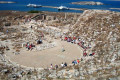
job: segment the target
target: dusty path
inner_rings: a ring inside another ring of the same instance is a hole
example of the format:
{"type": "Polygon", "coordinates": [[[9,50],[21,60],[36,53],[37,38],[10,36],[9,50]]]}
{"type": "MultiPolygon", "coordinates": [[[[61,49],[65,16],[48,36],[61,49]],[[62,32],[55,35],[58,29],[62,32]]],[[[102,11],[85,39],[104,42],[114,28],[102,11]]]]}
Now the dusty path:
{"type": "Polygon", "coordinates": [[[50,66],[51,62],[53,65],[58,64],[58,65],[61,64],[63,62],[68,62],[66,63],[71,64],[72,60],[76,59],[81,57],[82,51],[80,47],[78,47],[78,45],[66,42],[66,41],[55,40],[56,44],[56,47],[53,48],[40,51],[28,51],[24,48],[22,49],[19,55],[14,55],[13,53],[9,53],[5,54],[10,58],[10,60],[22,65],[30,67],[41,67],[45,68],[50,66]],[[64,46],[65,50],[65,52],[62,52],[62,46],[64,46]]]}

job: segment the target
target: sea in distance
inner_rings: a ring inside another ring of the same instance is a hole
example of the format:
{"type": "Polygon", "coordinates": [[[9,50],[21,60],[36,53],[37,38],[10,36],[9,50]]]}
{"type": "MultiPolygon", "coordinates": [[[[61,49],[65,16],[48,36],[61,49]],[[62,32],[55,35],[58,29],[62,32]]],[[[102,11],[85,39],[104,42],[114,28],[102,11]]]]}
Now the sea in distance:
{"type": "MultiPolygon", "coordinates": [[[[25,11],[35,10],[44,11],[55,12],[59,12],[57,9],[53,8],[40,7],[38,8],[26,7],[26,5],[30,3],[31,4],[35,4],[45,6],[55,6],[53,7],[65,6],[69,8],[82,8],[91,9],[104,10],[108,10],[120,12],[120,10],[116,9],[109,9],[112,8],[120,8],[120,0],[0,0],[1,1],[13,1],[17,3],[5,4],[0,4],[0,10],[10,10],[25,11]],[[106,5],[81,5],[69,4],[72,2],[77,2],[80,1],[90,1],[101,2],[105,4],[106,5]]],[[[60,12],[73,12],[80,13],[83,11],[77,10],[64,10],[60,12]]]]}

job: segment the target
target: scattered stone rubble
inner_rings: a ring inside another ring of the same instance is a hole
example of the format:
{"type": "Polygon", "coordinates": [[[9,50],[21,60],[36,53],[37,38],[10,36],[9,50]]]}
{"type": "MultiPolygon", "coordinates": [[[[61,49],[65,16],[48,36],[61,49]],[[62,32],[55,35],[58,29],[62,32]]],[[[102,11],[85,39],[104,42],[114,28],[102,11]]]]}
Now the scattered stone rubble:
{"type": "MultiPolygon", "coordinates": [[[[97,10],[86,10],[83,14],[78,17],[78,21],[77,19],[76,22],[71,23],[71,24],[69,28],[70,29],[67,35],[69,36],[69,34],[79,37],[86,42],[86,44],[90,42],[92,44],[92,48],[88,53],[92,51],[96,53],[95,54],[93,57],[84,57],[82,61],[77,65],[73,66],[71,65],[67,67],[63,68],[58,68],[57,70],[53,69],[51,70],[39,68],[32,68],[23,66],[10,61],[5,54],[0,54],[0,79],[3,80],[49,80],[55,79],[53,80],[62,79],[86,80],[119,80],[120,78],[120,13],[116,12],[105,11],[97,10]]],[[[51,36],[53,38],[57,38],[59,36],[64,35],[64,32],[56,28],[47,28],[46,25],[42,25],[40,28],[41,24],[35,24],[35,26],[33,24],[33,28],[35,29],[31,29],[26,23],[27,26],[21,25],[20,30],[19,28],[18,32],[22,32],[23,31],[25,33],[24,36],[19,36],[19,39],[17,39],[17,42],[21,41],[23,42],[27,40],[28,40],[32,41],[32,37],[34,36],[33,40],[38,38],[36,30],[38,30],[38,32],[43,32],[47,35],[51,36]],[[57,34],[58,32],[57,37],[56,36],[56,32],[57,34]],[[31,34],[31,37],[26,37],[29,36],[30,36],[31,34]],[[20,39],[25,38],[22,40],[20,39]],[[37,28],[34,27],[36,27],[37,25],[37,28]]],[[[47,47],[50,45],[53,45],[56,46],[52,43],[46,43],[47,47]]],[[[0,33],[2,35],[0,38],[4,37],[5,33],[0,33]]],[[[9,35],[5,36],[9,39],[9,35]]],[[[0,50],[2,46],[3,45],[0,45],[0,50]]],[[[41,47],[38,49],[42,50],[41,47]]],[[[6,41],[8,40],[4,40],[2,41],[6,41]]],[[[15,33],[14,36],[16,37],[15,33]]]]}

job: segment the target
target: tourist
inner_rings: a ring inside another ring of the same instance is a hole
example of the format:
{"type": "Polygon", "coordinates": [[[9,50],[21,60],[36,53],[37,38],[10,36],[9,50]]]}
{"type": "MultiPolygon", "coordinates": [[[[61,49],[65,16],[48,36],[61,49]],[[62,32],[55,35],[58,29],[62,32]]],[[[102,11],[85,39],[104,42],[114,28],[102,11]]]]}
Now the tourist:
{"type": "Polygon", "coordinates": [[[85,52],[84,51],[83,56],[87,56],[87,53],[85,52]]]}
{"type": "Polygon", "coordinates": [[[42,40],[41,39],[37,41],[37,44],[42,44],[42,40]]]}
{"type": "Polygon", "coordinates": [[[31,47],[35,47],[36,46],[31,43],[31,47]]]}
{"type": "Polygon", "coordinates": [[[55,69],[58,69],[58,65],[55,65],[55,69]]]}
{"type": "Polygon", "coordinates": [[[62,52],[66,51],[65,50],[63,46],[62,48],[62,52]]]}
{"type": "Polygon", "coordinates": [[[7,35],[8,34],[8,30],[6,30],[7,35]]]}
{"type": "Polygon", "coordinates": [[[51,64],[50,68],[53,69],[53,65],[51,64]]]}
{"type": "Polygon", "coordinates": [[[28,42],[27,45],[28,51],[30,48],[29,49],[30,44],[28,42]]]}
{"type": "Polygon", "coordinates": [[[83,54],[83,56],[87,56],[86,49],[84,49],[83,54]]]}
{"type": "Polygon", "coordinates": [[[92,55],[95,55],[95,53],[92,53],[92,55]]]}
{"type": "Polygon", "coordinates": [[[74,44],[76,44],[76,40],[74,40],[74,44]]]}
{"type": "Polygon", "coordinates": [[[76,40],[72,40],[71,43],[74,43],[75,41],[76,40]]]}
{"type": "Polygon", "coordinates": [[[74,41],[76,42],[74,43],[78,44],[79,43],[78,39],[74,41]]]}
{"type": "Polygon", "coordinates": [[[78,38],[79,41],[82,39],[78,38]]]}
{"type": "Polygon", "coordinates": [[[65,37],[64,40],[67,41],[68,37],[65,37]]]}
{"type": "Polygon", "coordinates": [[[62,46],[62,52],[66,51],[65,50],[62,46]]]}
{"type": "Polygon", "coordinates": [[[67,67],[67,63],[65,61],[64,66],[67,67]]]}
{"type": "Polygon", "coordinates": [[[31,51],[33,48],[34,47],[36,46],[31,43],[30,45],[31,49],[30,47],[31,51]]]}
{"type": "Polygon", "coordinates": [[[30,44],[28,49],[29,51],[32,47],[30,44]]]}
{"type": "Polygon", "coordinates": [[[72,62],[73,65],[75,65],[74,59],[72,62]]]}
{"type": "Polygon", "coordinates": [[[71,37],[68,37],[67,42],[71,42],[72,41],[71,37]]]}
{"type": "Polygon", "coordinates": [[[83,49],[89,49],[85,46],[82,46],[83,49]]]}
{"type": "Polygon", "coordinates": [[[83,61],[82,57],[81,60],[82,61],[83,61]]]}
{"type": "Polygon", "coordinates": [[[81,41],[77,44],[80,46],[82,46],[81,41]]]}
{"type": "Polygon", "coordinates": [[[96,53],[93,53],[88,56],[92,56],[96,53]]]}
{"type": "Polygon", "coordinates": [[[77,62],[78,61],[74,60],[74,63],[77,64],[77,62]]]}
{"type": "Polygon", "coordinates": [[[84,43],[85,42],[81,41],[81,47],[84,48],[84,43]]]}
{"type": "Polygon", "coordinates": [[[78,65],[80,61],[79,60],[78,58],[77,61],[78,65]]]}
{"type": "Polygon", "coordinates": [[[26,48],[28,48],[28,44],[26,44],[26,48]]]}
{"type": "Polygon", "coordinates": [[[63,69],[64,65],[63,62],[62,62],[61,66],[63,69]]]}
{"type": "Polygon", "coordinates": [[[31,28],[32,30],[32,26],[31,24],[31,28]]]}
{"type": "Polygon", "coordinates": [[[73,40],[76,40],[76,37],[74,35],[73,40]]]}
{"type": "Polygon", "coordinates": [[[40,38],[40,44],[42,44],[42,40],[40,38]]]}
{"type": "Polygon", "coordinates": [[[88,46],[88,48],[91,48],[91,43],[89,43],[88,46]]]}

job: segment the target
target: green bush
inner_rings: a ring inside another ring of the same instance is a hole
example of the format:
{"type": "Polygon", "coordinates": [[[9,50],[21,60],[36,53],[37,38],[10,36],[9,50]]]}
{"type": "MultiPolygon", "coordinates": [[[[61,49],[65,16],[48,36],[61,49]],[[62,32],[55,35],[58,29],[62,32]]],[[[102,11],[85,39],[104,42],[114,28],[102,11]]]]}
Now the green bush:
{"type": "Polygon", "coordinates": [[[41,11],[33,10],[29,11],[27,12],[29,13],[41,13],[41,11]]]}

